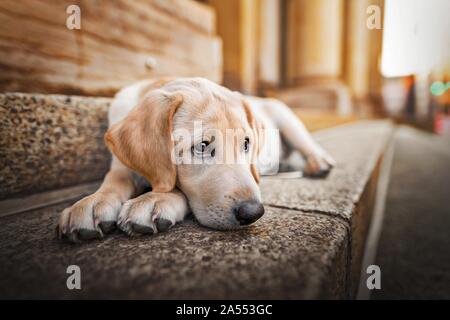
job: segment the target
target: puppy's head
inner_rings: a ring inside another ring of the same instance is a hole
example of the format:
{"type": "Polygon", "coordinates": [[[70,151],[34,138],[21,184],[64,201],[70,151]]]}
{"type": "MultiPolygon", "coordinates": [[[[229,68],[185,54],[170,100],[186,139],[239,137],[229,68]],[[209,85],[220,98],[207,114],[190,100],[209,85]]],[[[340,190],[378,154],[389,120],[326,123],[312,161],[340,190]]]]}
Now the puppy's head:
{"type": "Polygon", "coordinates": [[[151,184],[153,192],[169,192],[177,186],[187,197],[191,208],[198,221],[206,226],[218,229],[232,229],[252,223],[261,217],[264,211],[258,186],[259,178],[255,164],[259,144],[258,125],[253,116],[249,107],[241,95],[204,79],[196,78],[180,78],[166,83],[160,87],[147,93],[136,107],[121,121],[110,128],[105,136],[105,142],[113,153],[126,165],[147,178],[151,184]]]}

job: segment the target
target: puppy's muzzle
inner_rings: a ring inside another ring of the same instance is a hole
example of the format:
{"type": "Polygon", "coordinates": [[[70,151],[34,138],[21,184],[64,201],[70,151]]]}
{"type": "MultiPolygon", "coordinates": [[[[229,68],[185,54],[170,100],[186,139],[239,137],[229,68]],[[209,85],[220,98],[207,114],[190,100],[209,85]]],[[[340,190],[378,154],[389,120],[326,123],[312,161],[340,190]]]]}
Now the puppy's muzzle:
{"type": "Polygon", "coordinates": [[[234,212],[237,220],[239,221],[240,225],[248,225],[256,221],[263,216],[264,212],[264,206],[259,202],[255,200],[242,201],[235,209],[234,212]]]}

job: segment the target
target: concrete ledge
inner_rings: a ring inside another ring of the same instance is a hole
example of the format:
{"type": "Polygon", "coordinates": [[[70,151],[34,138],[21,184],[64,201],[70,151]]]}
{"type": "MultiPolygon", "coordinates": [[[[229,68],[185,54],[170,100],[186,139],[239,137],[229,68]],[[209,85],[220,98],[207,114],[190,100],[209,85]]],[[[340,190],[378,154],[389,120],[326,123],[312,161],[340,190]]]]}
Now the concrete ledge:
{"type": "Polygon", "coordinates": [[[229,232],[214,231],[199,226],[195,221],[189,220],[175,227],[167,233],[154,236],[130,239],[121,234],[116,234],[103,240],[84,244],[80,246],[63,243],[55,239],[54,232],[58,212],[71,203],[63,203],[33,211],[0,218],[0,297],[39,298],[258,298],[350,298],[355,296],[366,235],[371,216],[380,162],[393,130],[389,122],[367,121],[319,132],[315,137],[338,160],[338,165],[326,179],[263,179],[261,185],[267,213],[260,221],[246,229],[229,232]],[[80,265],[82,272],[82,291],[71,291],[66,288],[66,267],[72,264],[80,265]]]}
{"type": "Polygon", "coordinates": [[[25,94],[17,93],[0,94],[0,199],[15,196],[74,185],[80,183],[101,179],[109,167],[109,154],[103,142],[103,135],[107,127],[107,112],[111,99],[56,95],[25,94]]]}
{"type": "Polygon", "coordinates": [[[355,297],[359,282],[360,269],[364,252],[365,242],[372,215],[380,166],[386,148],[393,135],[393,127],[389,121],[362,121],[319,132],[314,135],[315,139],[330,152],[338,164],[326,179],[299,179],[293,180],[277,179],[263,180],[261,184],[265,204],[276,207],[329,215],[343,220],[347,224],[351,231],[349,236],[350,250],[348,257],[349,268],[346,291],[348,296],[355,297]]]}
{"type": "Polygon", "coordinates": [[[203,228],[191,220],[177,226],[167,233],[154,236],[129,239],[119,233],[100,242],[93,242],[78,246],[62,243],[54,238],[54,228],[57,214],[67,203],[34,212],[3,218],[0,228],[0,298],[150,298],[154,299],[173,298],[190,299],[205,298],[209,299],[280,298],[309,298],[322,297],[343,298],[346,278],[347,244],[348,229],[342,222],[327,216],[269,207],[263,219],[249,229],[233,232],[221,232],[203,228]],[[66,267],[72,264],[80,265],[82,275],[82,291],[71,291],[66,288],[66,267]]]}

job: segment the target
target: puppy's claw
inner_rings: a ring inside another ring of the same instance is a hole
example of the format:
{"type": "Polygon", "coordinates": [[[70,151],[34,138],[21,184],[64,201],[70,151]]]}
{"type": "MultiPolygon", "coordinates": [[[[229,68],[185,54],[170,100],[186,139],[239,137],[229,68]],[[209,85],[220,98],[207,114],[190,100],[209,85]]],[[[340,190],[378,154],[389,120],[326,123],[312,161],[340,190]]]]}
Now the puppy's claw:
{"type": "Polygon", "coordinates": [[[307,165],[304,172],[306,176],[317,178],[322,178],[327,176],[335,165],[336,164],[333,158],[323,151],[316,153],[312,154],[306,158],[307,165]]]}
{"type": "Polygon", "coordinates": [[[104,236],[103,235],[99,230],[79,229],[81,230],[78,230],[78,235],[81,240],[87,240],[100,239],[104,236]]]}
{"type": "Polygon", "coordinates": [[[108,234],[113,232],[115,231],[117,226],[115,221],[104,221],[99,223],[99,227],[104,234],[108,234]]]}
{"type": "Polygon", "coordinates": [[[154,231],[152,227],[139,224],[135,223],[132,223],[131,226],[131,230],[132,228],[133,232],[143,234],[150,235],[154,233],[154,231]]]}
{"type": "Polygon", "coordinates": [[[70,207],[63,210],[59,218],[57,232],[58,238],[77,243],[83,240],[102,239],[106,233],[114,232],[115,226],[115,221],[122,204],[116,193],[105,193],[99,192],[86,197],[80,200],[70,207]]]}
{"type": "Polygon", "coordinates": [[[307,174],[309,177],[314,178],[325,178],[330,173],[331,169],[332,168],[328,168],[326,169],[322,169],[316,172],[311,172],[307,174]]]}
{"type": "Polygon", "coordinates": [[[75,243],[79,243],[81,242],[78,237],[77,232],[72,232],[68,234],[65,234],[66,238],[69,242],[75,243]]]}
{"type": "Polygon", "coordinates": [[[337,163],[336,162],[331,156],[327,156],[326,159],[327,163],[331,166],[331,168],[335,167],[337,163]]]}
{"type": "Polygon", "coordinates": [[[156,221],[156,225],[159,232],[164,232],[168,230],[173,224],[170,220],[162,218],[158,218],[154,221],[156,221]]]}
{"type": "Polygon", "coordinates": [[[62,239],[62,232],[60,230],[60,226],[58,225],[57,224],[55,230],[56,236],[58,239],[62,239]]]}

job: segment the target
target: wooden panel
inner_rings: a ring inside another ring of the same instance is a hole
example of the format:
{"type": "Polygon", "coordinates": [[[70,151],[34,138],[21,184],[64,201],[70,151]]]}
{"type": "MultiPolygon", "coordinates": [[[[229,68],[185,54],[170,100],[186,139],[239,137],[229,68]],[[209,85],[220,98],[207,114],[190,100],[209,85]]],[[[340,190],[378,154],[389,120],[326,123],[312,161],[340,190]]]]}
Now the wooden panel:
{"type": "Polygon", "coordinates": [[[209,0],[206,2],[215,9],[217,16],[217,31],[223,42],[223,60],[224,84],[230,88],[235,89],[239,89],[240,85],[240,60],[241,62],[240,53],[240,31],[241,29],[239,15],[240,17],[240,5],[239,0],[219,1],[221,0],[209,0]],[[231,20],[235,23],[230,23],[231,20]]]}
{"type": "Polygon", "coordinates": [[[214,35],[215,16],[214,11],[202,4],[189,0],[137,0],[133,1],[121,0],[112,1],[104,0],[82,0],[78,2],[81,9],[81,30],[70,30],[66,28],[66,7],[74,2],[67,0],[37,0],[1,0],[0,8],[0,91],[7,91],[77,93],[91,95],[111,95],[122,86],[140,79],[159,76],[202,76],[221,83],[222,71],[221,40],[214,35]],[[146,68],[146,61],[150,57],[156,60],[156,65],[153,69],[146,68]]]}
{"type": "Polygon", "coordinates": [[[248,94],[254,94],[257,87],[258,74],[257,76],[258,68],[259,39],[258,35],[259,31],[259,1],[249,0],[240,0],[241,8],[241,12],[240,16],[242,20],[241,25],[240,51],[241,59],[241,91],[248,94]]]}
{"type": "Polygon", "coordinates": [[[369,62],[368,55],[370,35],[370,31],[366,26],[367,14],[364,13],[369,4],[369,0],[348,0],[345,5],[346,24],[345,37],[344,71],[344,78],[352,93],[355,98],[360,98],[365,96],[368,90],[369,76],[369,62]]]}
{"type": "Polygon", "coordinates": [[[241,91],[247,93],[254,93],[257,86],[258,51],[259,13],[259,1],[249,0],[207,0],[206,2],[217,11],[217,31],[223,42],[224,72],[224,85],[232,89],[241,91]]]}
{"type": "Polygon", "coordinates": [[[343,0],[287,0],[286,10],[287,20],[287,34],[286,79],[288,84],[295,84],[302,80],[310,78],[327,78],[339,77],[341,73],[342,47],[343,0]]]}
{"type": "Polygon", "coordinates": [[[272,86],[278,86],[280,82],[281,64],[280,56],[281,50],[281,27],[280,23],[281,19],[281,9],[280,0],[260,0],[261,14],[259,23],[260,27],[260,31],[259,38],[260,42],[259,49],[259,80],[262,84],[272,86]]]}
{"type": "MultiPolygon", "coordinates": [[[[381,72],[381,61],[382,43],[382,39],[383,29],[378,30],[376,29],[370,33],[370,44],[369,55],[368,59],[370,60],[369,73],[369,93],[372,99],[379,102],[381,101],[382,89],[383,78],[381,72]]],[[[378,5],[381,8],[381,12],[384,12],[384,0],[371,0],[370,4],[378,5]]]]}
{"type": "Polygon", "coordinates": [[[216,23],[215,14],[211,14],[212,10],[206,6],[196,1],[186,0],[153,0],[155,6],[156,6],[160,9],[167,11],[167,13],[176,17],[180,20],[184,22],[188,22],[192,26],[200,31],[205,32],[211,35],[215,34],[216,27],[216,23]]]}
{"type": "Polygon", "coordinates": [[[382,33],[382,29],[370,29],[366,26],[368,15],[366,11],[369,6],[375,5],[383,9],[383,0],[350,0],[345,3],[345,19],[346,25],[344,39],[344,79],[356,101],[363,101],[370,97],[375,98],[381,96],[381,83],[382,77],[380,71],[379,62],[381,53],[382,33]]]}

